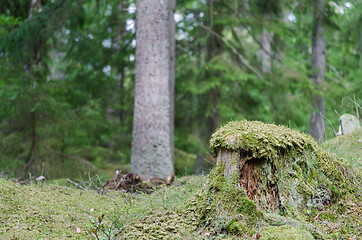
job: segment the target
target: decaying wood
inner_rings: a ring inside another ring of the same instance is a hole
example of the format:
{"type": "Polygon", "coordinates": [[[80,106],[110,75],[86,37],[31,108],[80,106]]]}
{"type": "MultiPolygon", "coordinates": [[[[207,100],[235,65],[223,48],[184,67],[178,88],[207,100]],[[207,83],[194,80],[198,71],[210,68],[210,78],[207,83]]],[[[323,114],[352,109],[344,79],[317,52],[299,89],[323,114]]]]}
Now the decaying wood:
{"type": "Polygon", "coordinates": [[[217,164],[221,163],[225,164],[224,176],[227,177],[234,173],[238,175],[240,185],[244,188],[249,199],[257,203],[263,198],[267,204],[263,207],[273,212],[280,207],[279,192],[277,182],[272,179],[276,179],[276,169],[271,162],[266,162],[266,159],[253,158],[250,153],[246,151],[234,151],[223,149],[221,149],[217,156],[217,164]],[[270,178],[261,178],[261,174],[268,174],[270,178]],[[261,167],[265,164],[271,164],[266,169],[261,167]]]}
{"type": "Polygon", "coordinates": [[[150,193],[159,188],[163,186],[167,186],[171,184],[174,180],[174,174],[172,173],[166,180],[159,178],[155,177],[148,180],[143,180],[139,175],[132,173],[123,174],[119,171],[117,171],[115,177],[107,181],[103,187],[101,188],[101,192],[107,191],[118,190],[129,192],[137,192],[137,191],[141,192],[150,193]]]}
{"type": "Polygon", "coordinates": [[[84,190],[85,190],[81,185],[77,183],[72,181],[69,179],[67,179],[67,183],[68,182],[72,184],[77,188],[84,190]]]}

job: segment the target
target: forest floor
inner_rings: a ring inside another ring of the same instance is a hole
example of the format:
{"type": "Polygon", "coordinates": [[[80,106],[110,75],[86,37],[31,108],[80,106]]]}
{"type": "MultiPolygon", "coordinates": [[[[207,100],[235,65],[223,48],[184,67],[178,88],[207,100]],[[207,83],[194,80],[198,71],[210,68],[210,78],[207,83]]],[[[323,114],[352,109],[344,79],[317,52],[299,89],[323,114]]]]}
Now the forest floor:
{"type": "MultiPolygon", "coordinates": [[[[177,178],[172,186],[159,189],[149,195],[142,193],[127,193],[120,191],[107,192],[103,194],[98,193],[96,186],[100,184],[95,182],[83,186],[86,190],[78,189],[62,180],[42,183],[20,185],[11,179],[0,178],[0,239],[117,239],[169,239],[171,235],[175,239],[234,239],[238,237],[221,232],[215,235],[215,229],[197,226],[191,215],[179,214],[190,202],[190,198],[200,190],[207,180],[207,176],[187,176],[177,178]]],[[[360,239],[358,233],[362,231],[361,225],[362,221],[361,216],[351,215],[355,222],[353,226],[344,222],[349,212],[338,212],[338,208],[331,208],[319,212],[315,211],[306,213],[305,220],[313,222],[321,220],[325,221],[330,230],[327,235],[332,239],[360,239]]],[[[337,137],[323,144],[324,148],[346,159],[356,171],[361,171],[362,153],[362,129],[351,135],[337,137]]],[[[288,239],[282,236],[277,237],[261,236],[256,235],[247,239],[288,239]]],[[[307,239],[296,236],[291,239],[307,239]]]]}

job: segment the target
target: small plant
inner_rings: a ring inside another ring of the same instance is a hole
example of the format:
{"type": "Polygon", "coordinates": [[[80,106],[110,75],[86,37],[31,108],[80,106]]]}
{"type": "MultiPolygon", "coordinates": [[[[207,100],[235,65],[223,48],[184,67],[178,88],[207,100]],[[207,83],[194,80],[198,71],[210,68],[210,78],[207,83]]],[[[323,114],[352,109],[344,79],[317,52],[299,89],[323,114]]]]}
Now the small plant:
{"type": "Polygon", "coordinates": [[[91,230],[88,232],[98,240],[103,239],[105,239],[112,240],[117,238],[121,233],[125,226],[122,222],[118,221],[118,217],[112,215],[108,218],[109,222],[105,220],[105,214],[102,214],[102,215],[95,218],[91,217],[90,218],[90,219],[92,226],[91,230]]]}
{"type": "Polygon", "coordinates": [[[99,192],[104,184],[103,180],[102,182],[102,177],[101,177],[97,175],[94,177],[91,176],[89,172],[88,175],[89,181],[82,179],[82,178],[77,180],[77,182],[71,181],[73,180],[68,179],[67,182],[74,185],[77,188],[84,190],[94,190],[99,192]]]}

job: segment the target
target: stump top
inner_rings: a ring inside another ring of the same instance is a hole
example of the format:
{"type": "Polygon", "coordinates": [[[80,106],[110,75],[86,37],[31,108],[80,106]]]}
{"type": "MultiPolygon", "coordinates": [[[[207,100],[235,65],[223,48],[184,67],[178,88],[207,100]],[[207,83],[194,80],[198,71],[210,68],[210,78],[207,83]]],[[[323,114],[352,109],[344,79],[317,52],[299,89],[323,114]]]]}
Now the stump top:
{"type": "Polygon", "coordinates": [[[266,158],[271,159],[278,156],[280,154],[285,154],[291,152],[302,152],[305,150],[315,150],[317,144],[311,136],[301,133],[298,131],[290,129],[284,126],[280,126],[273,124],[268,124],[257,121],[251,121],[244,120],[240,121],[232,121],[221,127],[211,136],[210,143],[210,147],[213,152],[216,153],[222,148],[237,151],[244,150],[253,155],[253,157],[260,158],[266,158]]]}

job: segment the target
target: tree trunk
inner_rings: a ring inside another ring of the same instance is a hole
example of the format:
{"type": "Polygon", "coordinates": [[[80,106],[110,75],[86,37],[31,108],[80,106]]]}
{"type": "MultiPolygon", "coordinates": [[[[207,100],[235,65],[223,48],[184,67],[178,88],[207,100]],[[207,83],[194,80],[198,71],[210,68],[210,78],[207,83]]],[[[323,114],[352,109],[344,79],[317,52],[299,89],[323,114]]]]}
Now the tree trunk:
{"type": "MultiPolygon", "coordinates": [[[[264,25],[261,38],[262,49],[261,53],[262,63],[262,71],[263,73],[267,73],[271,71],[272,66],[271,49],[271,44],[273,37],[273,32],[268,32],[264,25]]],[[[264,22],[265,24],[268,19],[268,18],[266,14],[264,14],[264,22]]]]}
{"type": "Polygon", "coordinates": [[[171,132],[170,136],[171,154],[173,165],[174,163],[174,110],[174,106],[175,84],[175,28],[174,13],[176,5],[176,1],[174,0],[170,0],[169,3],[169,10],[168,8],[169,13],[168,18],[169,16],[169,32],[170,50],[169,69],[170,67],[169,74],[169,83],[170,105],[170,116],[171,132]]]}
{"type": "Polygon", "coordinates": [[[29,13],[28,18],[32,18],[33,17],[33,13],[37,11],[41,6],[41,0],[29,0],[29,13]]]}
{"type": "MultiPolygon", "coordinates": [[[[36,120],[37,122],[36,109],[30,113],[31,117],[31,145],[28,156],[27,155],[26,162],[24,169],[25,173],[32,172],[36,177],[37,173],[37,135],[36,120]]],[[[32,67],[40,64],[41,59],[40,48],[40,42],[33,50],[32,48],[33,54],[27,61],[24,68],[28,78],[31,79],[32,88],[35,89],[36,85],[35,80],[30,77],[32,71],[32,67]]],[[[40,9],[41,5],[41,0],[29,0],[29,12],[28,19],[32,18],[34,13],[40,9]]],[[[33,98],[33,103],[35,104],[34,96],[33,98]]]]}
{"type": "Polygon", "coordinates": [[[325,75],[326,59],[325,55],[326,49],[326,39],[325,32],[323,24],[325,7],[324,8],[325,0],[319,0],[314,2],[314,8],[313,21],[314,23],[312,41],[312,78],[315,88],[317,92],[313,99],[311,104],[314,111],[310,118],[310,134],[319,142],[324,141],[325,137],[325,128],[324,119],[325,113],[324,98],[321,94],[323,90],[325,82],[325,75]]]}
{"type": "MultiPolygon", "coordinates": [[[[205,122],[206,124],[205,129],[200,129],[200,138],[203,140],[201,141],[206,143],[219,124],[220,116],[220,111],[219,107],[221,95],[221,89],[219,85],[205,94],[205,100],[206,104],[209,104],[209,109],[211,105],[211,107],[209,115],[206,117],[205,122]]],[[[214,58],[222,55],[223,49],[223,43],[221,39],[210,33],[206,33],[208,37],[207,36],[206,43],[206,63],[210,62],[214,58]]],[[[209,18],[209,24],[212,32],[213,30],[217,35],[222,35],[223,29],[223,25],[214,20],[222,17],[222,16],[220,11],[215,11],[216,8],[220,6],[221,1],[208,0],[208,8],[210,13],[209,18]]],[[[199,174],[208,168],[213,166],[207,162],[207,157],[202,155],[197,157],[195,165],[195,173],[199,174]]],[[[222,77],[220,72],[216,72],[216,77],[222,77]]],[[[206,73],[206,79],[209,77],[206,73]]]]}
{"type": "MultiPolygon", "coordinates": [[[[117,20],[120,26],[117,29],[117,34],[112,41],[112,46],[115,50],[116,51],[121,51],[124,46],[125,38],[127,33],[126,28],[126,20],[127,16],[125,16],[124,12],[126,8],[127,10],[128,5],[128,1],[123,0],[123,1],[118,2],[120,3],[116,6],[116,11],[114,11],[115,16],[112,18],[117,19],[119,15],[123,16],[118,20],[117,20]]],[[[125,100],[124,96],[125,96],[124,84],[125,74],[126,63],[123,59],[119,64],[117,68],[119,72],[117,76],[118,82],[119,93],[120,97],[119,100],[120,108],[118,114],[120,124],[124,124],[125,114],[124,108],[125,100]]]]}
{"type": "Polygon", "coordinates": [[[362,25],[361,27],[362,23],[362,16],[360,16],[359,23],[359,47],[358,45],[359,49],[359,69],[362,70],[362,25]]]}
{"type": "Polygon", "coordinates": [[[139,0],[137,3],[137,22],[136,37],[137,41],[136,54],[136,76],[134,118],[132,150],[131,163],[131,172],[138,174],[141,178],[145,180],[156,177],[157,178],[166,179],[174,174],[174,166],[172,160],[172,148],[170,142],[171,129],[170,108],[170,41],[169,5],[168,1],[157,0],[139,0]]]}
{"type": "MultiPolygon", "coordinates": [[[[215,88],[208,92],[208,99],[211,103],[212,107],[210,116],[207,117],[207,127],[208,127],[206,136],[206,140],[210,138],[211,135],[215,130],[219,122],[220,116],[220,111],[219,107],[221,95],[221,90],[219,86],[215,87],[215,88]]],[[[213,58],[221,56],[223,51],[223,41],[219,38],[212,34],[210,34],[208,39],[206,43],[207,47],[206,56],[206,62],[210,62],[213,58]]],[[[217,34],[222,36],[223,29],[223,25],[214,20],[218,19],[216,18],[221,18],[222,16],[219,10],[218,11],[214,11],[217,6],[218,8],[218,1],[208,1],[209,7],[212,12],[212,16],[210,20],[212,26],[211,30],[217,34]]],[[[220,72],[217,72],[216,75],[221,78],[222,77],[220,72]]]]}
{"type": "Polygon", "coordinates": [[[28,155],[26,160],[26,164],[24,168],[25,173],[29,173],[30,172],[36,176],[37,176],[37,141],[36,122],[36,113],[35,111],[31,113],[31,125],[32,129],[31,134],[31,147],[28,155]]]}

